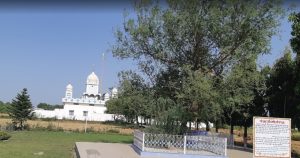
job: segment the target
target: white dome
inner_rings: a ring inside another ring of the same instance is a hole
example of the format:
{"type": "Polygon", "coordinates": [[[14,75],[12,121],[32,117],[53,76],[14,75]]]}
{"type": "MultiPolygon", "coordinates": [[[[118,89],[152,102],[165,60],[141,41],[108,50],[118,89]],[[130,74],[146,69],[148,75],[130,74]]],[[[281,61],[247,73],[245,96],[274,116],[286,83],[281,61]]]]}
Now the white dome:
{"type": "Polygon", "coordinates": [[[66,87],[66,89],[73,89],[72,85],[70,84],[69,83],[66,87]]]}
{"type": "Polygon", "coordinates": [[[112,90],[112,93],[117,93],[118,92],[117,88],[114,87],[112,90]]]}
{"type": "Polygon", "coordinates": [[[97,76],[93,71],[88,77],[87,80],[87,84],[98,85],[99,84],[99,80],[97,76]]]}

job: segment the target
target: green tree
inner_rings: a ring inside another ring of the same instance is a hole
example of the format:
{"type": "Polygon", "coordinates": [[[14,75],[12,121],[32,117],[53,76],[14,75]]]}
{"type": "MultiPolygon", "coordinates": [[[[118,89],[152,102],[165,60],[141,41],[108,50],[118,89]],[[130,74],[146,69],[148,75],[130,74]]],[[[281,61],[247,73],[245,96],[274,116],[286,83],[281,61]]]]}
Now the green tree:
{"type": "Polygon", "coordinates": [[[9,102],[5,103],[1,101],[0,102],[0,113],[7,113],[8,110],[7,109],[9,108],[10,104],[9,102]]]}
{"type": "Polygon", "coordinates": [[[287,48],[285,49],[283,57],[277,60],[271,70],[267,83],[268,90],[267,91],[267,97],[268,107],[270,112],[270,116],[275,117],[287,117],[292,118],[292,127],[296,127],[297,121],[299,126],[299,113],[298,115],[300,100],[295,89],[297,85],[297,68],[295,60],[294,61],[292,57],[291,50],[287,48]]]}
{"type": "Polygon", "coordinates": [[[37,106],[37,108],[40,108],[46,110],[53,110],[57,108],[58,109],[62,109],[63,107],[63,105],[52,105],[45,103],[39,103],[37,106]]]}
{"type": "MultiPolygon", "coordinates": [[[[290,39],[290,43],[293,50],[296,54],[295,73],[294,77],[295,79],[295,88],[294,86],[295,92],[295,98],[300,98],[300,12],[296,13],[294,11],[289,17],[289,21],[292,22],[292,33],[291,31],[292,38],[290,39]]],[[[295,125],[296,123],[298,128],[299,126],[300,128],[300,114],[297,113],[294,118],[295,125]]],[[[294,111],[299,111],[300,109],[300,102],[298,99],[296,104],[295,102],[296,107],[294,111]]]]}
{"type": "Polygon", "coordinates": [[[229,140],[233,145],[233,133],[234,125],[239,125],[244,127],[244,145],[246,148],[247,140],[247,129],[252,123],[252,117],[258,114],[262,115],[263,111],[263,106],[257,108],[255,102],[256,97],[264,94],[265,88],[265,80],[263,75],[257,70],[256,66],[256,62],[255,58],[249,58],[238,64],[234,66],[229,74],[225,79],[223,87],[223,95],[225,96],[223,99],[223,108],[225,116],[226,116],[231,127],[230,129],[231,139],[229,140]]]}
{"type": "Polygon", "coordinates": [[[133,122],[135,121],[137,125],[139,125],[139,121],[138,117],[142,116],[146,116],[146,104],[145,89],[144,80],[137,74],[131,71],[124,71],[126,72],[122,72],[119,74],[120,80],[120,84],[118,98],[113,99],[107,103],[108,112],[119,114],[121,114],[125,116],[129,122],[133,122]]]}
{"type": "Polygon", "coordinates": [[[289,17],[289,21],[292,22],[292,33],[291,31],[292,38],[290,39],[290,43],[294,52],[296,53],[296,60],[298,67],[300,64],[300,12],[298,13],[294,13],[296,12],[292,13],[289,17]]]}
{"type": "Polygon", "coordinates": [[[32,104],[26,88],[25,88],[20,92],[22,93],[17,94],[16,98],[12,100],[12,102],[10,108],[8,109],[8,113],[12,120],[12,122],[16,128],[17,129],[23,130],[24,128],[24,123],[29,119],[32,117],[32,104]]]}
{"type": "MultiPolygon", "coordinates": [[[[207,99],[205,104],[197,98],[190,97],[193,87],[204,81],[198,79],[195,82],[189,74],[200,73],[204,78],[210,75],[215,76],[214,83],[201,86],[202,89],[220,89],[219,85],[222,81],[223,75],[226,75],[226,71],[230,71],[231,67],[242,60],[253,56],[255,57],[262,53],[267,53],[269,50],[270,39],[277,31],[278,23],[283,11],[279,6],[278,1],[266,1],[262,0],[246,1],[234,1],[228,0],[221,2],[216,0],[208,1],[204,1],[192,0],[187,3],[183,0],[167,0],[167,7],[162,7],[157,3],[147,0],[142,0],[136,3],[135,8],[136,15],[132,17],[126,16],[122,29],[116,31],[116,42],[112,49],[113,56],[123,59],[128,58],[136,60],[143,75],[150,84],[150,88],[154,91],[153,96],[159,99],[166,104],[162,111],[155,115],[156,117],[169,122],[163,122],[162,125],[170,125],[168,129],[177,126],[181,126],[180,133],[184,130],[187,122],[201,116],[201,119],[213,121],[217,119],[209,117],[208,112],[213,110],[203,112],[198,110],[208,109],[201,106],[214,105],[213,108],[218,108],[220,103],[214,103],[205,96],[200,96],[204,93],[197,91],[197,95],[207,99]]],[[[157,107],[157,99],[153,105],[157,107]]],[[[212,92],[209,96],[215,96],[212,92]]]]}
{"type": "Polygon", "coordinates": [[[199,71],[195,71],[197,72],[190,72],[190,73],[186,80],[183,81],[183,90],[177,95],[179,102],[183,102],[182,104],[186,103],[188,105],[183,107],[187,108],[187,110],[186,110],[189,114],[190,117],[188,121],[191,122],[197,122],[196,127],[198,130],[198,123],[203,122],[207,123],[206,124],[206,130],[209,131],[209,122],[213,122],[215,123],[221,112],[220,109],[220,105],[218,101],[218,92],[215,88],[213,84],[214,82],[214,76],[212,76],[208,74],[204,74],[199,71]]]}

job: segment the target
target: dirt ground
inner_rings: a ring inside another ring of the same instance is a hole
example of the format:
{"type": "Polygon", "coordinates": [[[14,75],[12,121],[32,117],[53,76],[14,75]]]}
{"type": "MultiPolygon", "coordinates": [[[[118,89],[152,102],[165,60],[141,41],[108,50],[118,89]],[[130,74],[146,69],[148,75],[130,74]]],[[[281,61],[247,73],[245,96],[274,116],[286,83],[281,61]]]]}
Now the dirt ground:
{"type": "MultiPolygon", "coordinates": [[[[55,129],[60,128],[64,129],[65,130],[70,130],[74,131],[76,130],[80,131],[84,131],[85,127],[85,121],[79,121],[59,120],[51,121],[33,120],[29,120],[26,122],[30,125],[29,126],[33,128],[38,127],[42,127],[47,128],[47,127],[55,129]]],[[[88,122],[87,125],[87,129],[99,132],[112,132],[123,134],[131,134],[133,133],[133,129],[115,125],[109,124],[105,124],[97,122],[88,122]]],[[[7,118],[0,118],[0,126],[6,125],[7,123],[11,122],[11,120],[7,118]]]]}

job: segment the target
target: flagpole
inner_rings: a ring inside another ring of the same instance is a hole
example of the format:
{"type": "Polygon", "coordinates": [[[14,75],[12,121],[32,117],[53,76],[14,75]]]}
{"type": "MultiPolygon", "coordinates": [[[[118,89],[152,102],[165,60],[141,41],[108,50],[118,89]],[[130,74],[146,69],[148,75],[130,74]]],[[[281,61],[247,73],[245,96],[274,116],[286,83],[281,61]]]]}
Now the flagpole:
{"type": "Polygon", "coordinates": [[[104,77],[103,79],[104,67],[104,63],[105,53],[102,53],[101,58],[101,67],[100,71],[101,69],[100,76],[100,92],[103,96],[103,84],[102,86],[103,81],[104,77]]]}

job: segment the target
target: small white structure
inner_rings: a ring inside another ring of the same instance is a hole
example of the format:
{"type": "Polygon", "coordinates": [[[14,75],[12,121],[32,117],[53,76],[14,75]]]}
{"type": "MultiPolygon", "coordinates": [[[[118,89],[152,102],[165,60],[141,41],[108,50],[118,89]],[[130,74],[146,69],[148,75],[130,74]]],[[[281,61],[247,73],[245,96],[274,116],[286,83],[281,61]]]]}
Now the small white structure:
{"type": "Polygon", "coordinates": [[[62,100],[64,106],[63,109],[47,110],[42,109],[38,109],[34,110],[35,115],[39,118],[48,118],[67,119],[77,120],[100,121],[107,121],[114,120],[114,114],[105,114],[106,109],[105,105],[106,101],[107,101],[111,98],[117,97],[118,90],[115,88],[112,89],[111,94],[107,93],[102,95],[99,91],[99,80],[96,74],[93,72],[87,77],[86,86],[86,90],[83,94],[81,98],[73,98],[73,86],[69,83],[66,88],[65,96],[62,100]]]}

